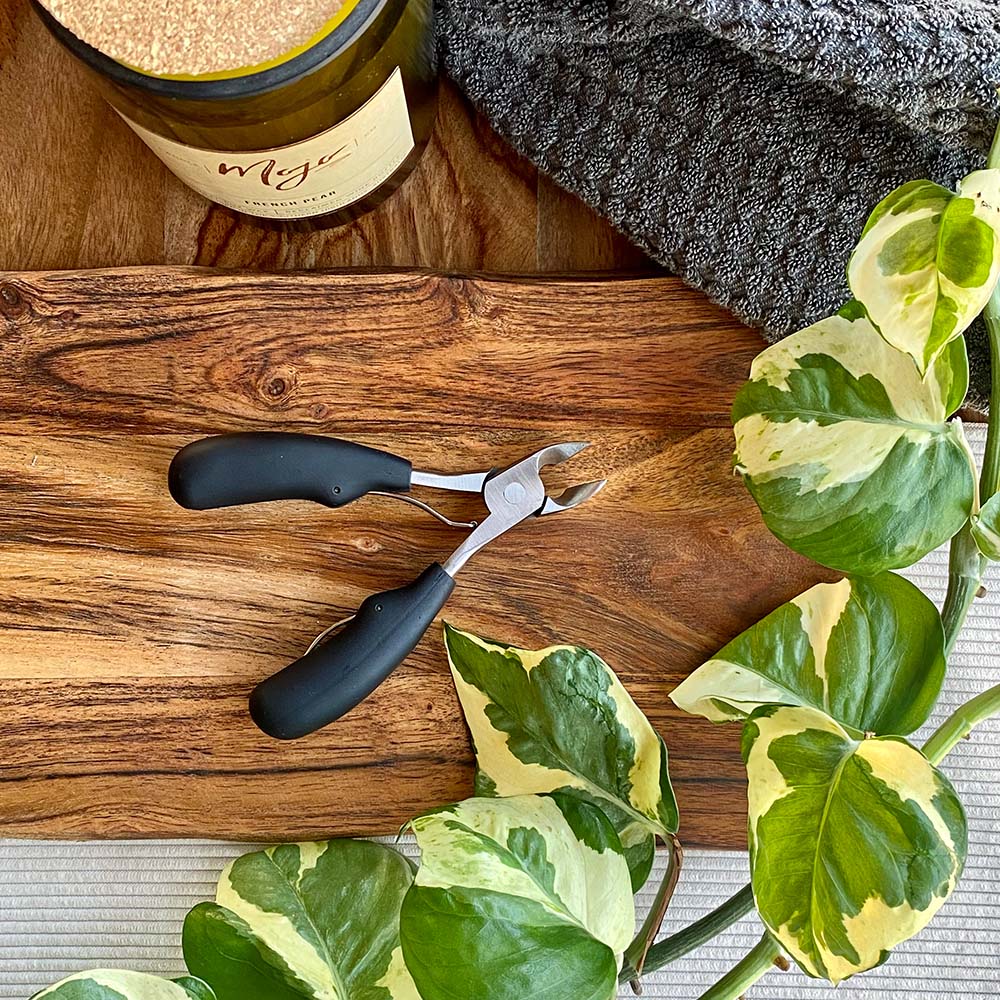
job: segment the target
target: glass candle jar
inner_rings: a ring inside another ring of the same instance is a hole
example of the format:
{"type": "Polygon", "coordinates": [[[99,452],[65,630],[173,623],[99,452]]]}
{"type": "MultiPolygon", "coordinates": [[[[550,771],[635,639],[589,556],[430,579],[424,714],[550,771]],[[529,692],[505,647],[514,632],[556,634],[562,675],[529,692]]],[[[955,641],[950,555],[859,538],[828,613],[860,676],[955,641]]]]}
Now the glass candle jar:
{"type": "Polygon", "coordinates": [[[437,78],[431,0],[345,0],[322,29],[305,43],[256,65],[193,73],[153,73],[117,60],[75,34],[38,0],[31,0],[40,17],[57,39],[97,75],[105,97],[121,117],[179,178],[206,198],[245,215],[295,228],[338,225],[371,210],[392,193],[414,168],[429,138],[437,107],[437,78]]]}

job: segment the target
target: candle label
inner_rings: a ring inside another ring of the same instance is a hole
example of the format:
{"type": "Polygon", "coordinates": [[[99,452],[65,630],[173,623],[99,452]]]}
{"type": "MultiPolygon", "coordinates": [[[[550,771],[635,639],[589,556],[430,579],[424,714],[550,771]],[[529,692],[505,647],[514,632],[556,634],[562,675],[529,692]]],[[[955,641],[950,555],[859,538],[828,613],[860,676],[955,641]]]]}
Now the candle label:
{"type": "Polygon", "coordinates": [[[400,68],[396,69],[379,91],[352,115],[320,134],[290,145],[266,150],[226,152],[193,147],[163,137],[125,118],[126,122],[180,180],[214,202],[249,215],[275,219],[296,219],[327,214],[348,206],[379,188],[404,162],[415,146],[400,68]]]}

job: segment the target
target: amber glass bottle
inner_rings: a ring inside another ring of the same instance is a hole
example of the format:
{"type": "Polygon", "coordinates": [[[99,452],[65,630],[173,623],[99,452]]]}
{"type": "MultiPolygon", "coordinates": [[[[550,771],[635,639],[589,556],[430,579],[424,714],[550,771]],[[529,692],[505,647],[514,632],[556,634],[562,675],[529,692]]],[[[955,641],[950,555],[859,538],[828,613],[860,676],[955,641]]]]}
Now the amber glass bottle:
{"type": "Polygon", "coordinates": [[[179,178],[208,199],[248,216],[296,228],[339,225],[372,209],[396,189],[415,166],[429,138],[436,111],[437,83],[431,0],[346,0],[327,29],[305,46],[261,66],[196,76],[150,74],[123,64],[79,39],[36,0],[32,0],[41,19],[65,46],[96,73],[108,102],[179,178]]]}

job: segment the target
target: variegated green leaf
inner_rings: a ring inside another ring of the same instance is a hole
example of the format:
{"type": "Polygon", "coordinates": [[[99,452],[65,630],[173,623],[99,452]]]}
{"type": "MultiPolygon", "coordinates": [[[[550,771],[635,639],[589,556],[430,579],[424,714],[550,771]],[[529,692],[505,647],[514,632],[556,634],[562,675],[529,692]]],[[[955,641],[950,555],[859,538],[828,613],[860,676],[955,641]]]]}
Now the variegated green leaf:
{"type": "Polygon", "coordinates": [[[950,341],[961,335],[984,308],[1000,275],[1000,169],[976,170],[962,181],[958,194],[926,180],[909,182],[887,196],[873,211],[847,269],[852,293],[864,306],[873,323],[889,343],[912,357],[923,374],[950,341]]]}
{"type": "Polygon", "coordinates": [[[361,841],[341,840],[322,843],[289,844],[245,855],[227,867],[220,878],[215,903],[202,903],[190,912],[184,924],[184,955],[189,969],[210,984],[220,1000],[418,1000],[418,995],[403,963],[398,934],[399,909],[412,880],[412,868],[400,854],[380,845],[361,841]]]}
{"type": "Polygon", "coordinates": [[[478,793],[504,796],[572,789],[597,802],[612,820],[626,849],[635,888],[646,882],[652,862],[654,834],[666,837],[678,830],[678,811],[669,778],[666,747],[608,665],[590,650],[564,644],[533,652],[497,644],[445,625],[445,640],[454,680],[475,748],[479,773],[478,793]]]}
{"type": "Polygon", "coordinates": [[[805,705],[819,709],[850,728],[882,735],[908,735],[925,722],[937,699],[945,673],[944,632],[937,608],[916,586],[895,574],[885,573],[872,577],[850,577],[834,584],[819,584],[786,603],[744,632],[689,676],[670,696],[679,709],[719,722],[742,719],[764,704],[805,705]]]}
{"type": "Polygon", "coordinates": [[[980,552],[989,559],[995,561],[1000,561],[1000,494],[995,494],[983,506],[978,515],[974,515],[971,520],[971,528],[973,537],[980,552]]]}
{"type": "Polygon", "coordinates": [[[52,1000],[214,1000],[214,993],[205,983],[190,977],[172,981],[141,973],[121,970],[92,970],[71,976],[35,995],[34,1000],[45,998],[52,1000]]]}
{"type": "Polygon", "coordinates": [[[765,350],[752,364],[750,380],[739,392],[733,408],[736,442],[735,461],[770,530],[787,545],[817,562],[850,573],[869,575],[911,564],[955,534],[969,517],[975,492],[973,462],[959,421],[946,420],[963,399],[969,382],[964,340],[954,341],[923,380],[908,357],[885,342],[853,304],[844,314],[830,317],[765,350]]]}
{"type": "Polygon", "coordinates": [[[423,1000],[523,1000],[527,997],[544,997],[548,1000],[609,1000],[614,996],[622,955],[635,933],[635,915],[627,865],[615,828],[599,808],[577,797],[558,795],[469,800],[415,819],[412,824],[422,853],[420,869],[403,905],[400,928],[403,954],[423,1000]]]}
{"type": "Polygon", "coordinates": [[[742,746],[749,779],[749,834],[753,888],[760,917],[784,948],[808,974],[836,982],[882,963],[891,949],[923,928],[949,896],[961,872],[967,849],[967,828],[961,804],[950,783],[914,747],[898,736],[857,739],[823,713],[812,708],[767,706],[754,713],[746,724],[742,746]]]}

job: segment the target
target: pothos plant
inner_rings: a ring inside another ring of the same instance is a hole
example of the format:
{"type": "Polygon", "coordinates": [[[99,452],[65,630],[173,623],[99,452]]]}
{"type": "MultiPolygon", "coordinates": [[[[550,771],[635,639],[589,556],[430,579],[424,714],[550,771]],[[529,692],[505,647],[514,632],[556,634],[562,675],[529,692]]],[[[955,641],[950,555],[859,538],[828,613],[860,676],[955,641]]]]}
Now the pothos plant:
{"type": "Polygon", "coordinates": [[[773,533],[793,549],[846,575],[837,583],[816,585],[755,624],[690,675],[670,696],[680,708],[719,723],[738,723],[747,770],[751,883],[702,920],[652,945],[680,872],[679,816],[668,776],[666,747],[607,665],[591,651],[566,644],[531,653],[445,626],[448,659],[476,751],[476,796],[416,817],[409,824],[421,850],[418,867],[387,846],[350,840],[284,845],[238,858],[222,873],[215,901],[198,904],[185,919],[182,947],[191,976],[174,981],[119,970],[82,973],[38,994],[56,1000],[452,1000],[611,1000],[619,985],[666,966],[756,908],[765,930],[759,944],[704,997],[731,1000],[789,955],[806,974],[835,983],[885,962],[893,947],[922,929],[954,890],[966,858],[967,832],[962,803],[938,764],[977,723],[1000,710],[1000,684],[959,708],[920,748],[906,739],[926,722],[939,696],[948,657],[989,561],[1000,556],[1000,156],[996,143],[986,169],[970,174],[954,192],[925,180],[907,183],[877,205],[847,266],[853,298],[838,312],[761,353],[735,403],[736,465],[773,533]],[[955,414],[968,392],[968,364],[963,333],[983,311],[993,364],[990,422],[981,476],[955,414]],[[949,590],[941,614],[918,588],[895,573],[951,539],[949,590]],[[633,897],[650,876],[656,840],[668,844],[668,865],[649,917],[637,931],[633,897]]]}

